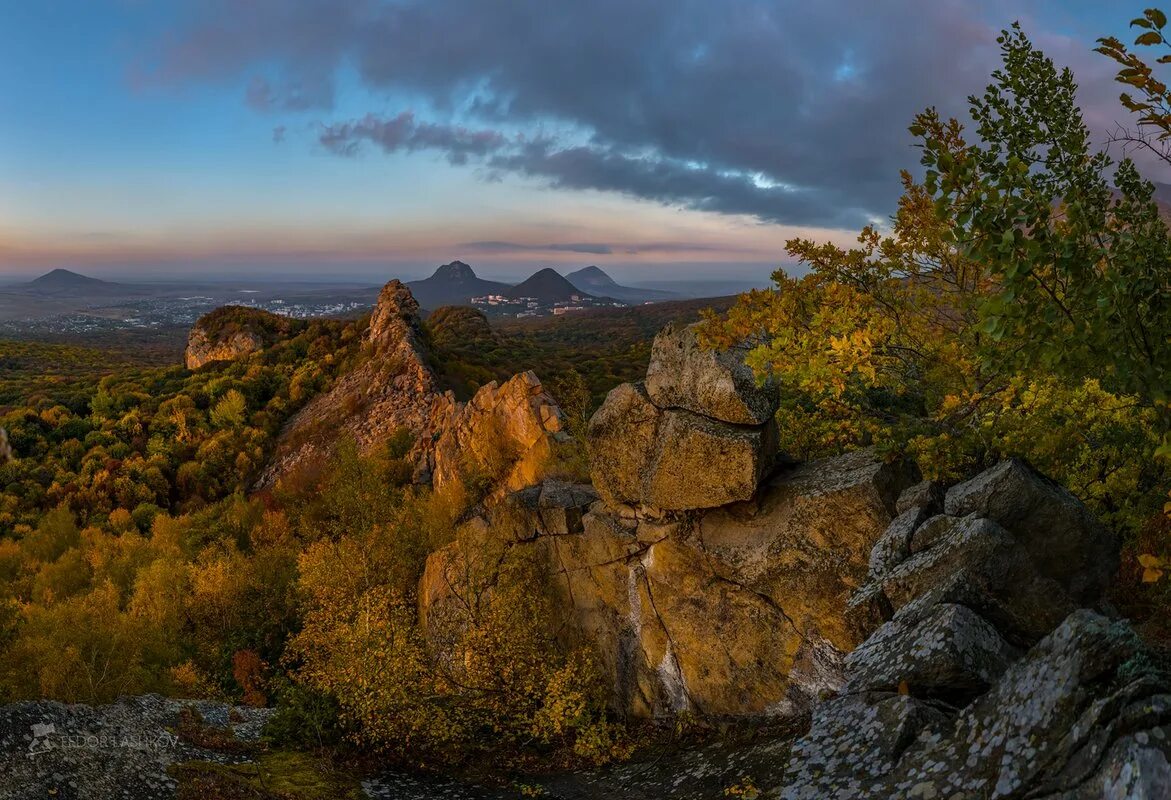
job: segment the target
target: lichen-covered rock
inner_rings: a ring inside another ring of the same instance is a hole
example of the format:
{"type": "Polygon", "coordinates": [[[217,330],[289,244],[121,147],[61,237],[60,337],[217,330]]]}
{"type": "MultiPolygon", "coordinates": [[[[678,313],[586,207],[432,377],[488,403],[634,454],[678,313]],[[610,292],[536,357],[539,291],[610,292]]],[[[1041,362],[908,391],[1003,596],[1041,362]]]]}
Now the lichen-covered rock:
{"type": "Polygon", "coordinates": [[[1014,535],[1029,552],[1039,572],[1056,580],[1079,602],[1089,604],[1095,603],[1118,569],[1118,542],[1116,537],[1102,526],[1069,491],[1035,471],[1019,459],[1009,459],[967,481],[954,486],[946,493],[945,512],[952,516],[977,515],[993,519],[1014,535]]]}
{"type": "Polygon", "coordinates": [[[845,668],[848,678],[845,691],[853,693],[872,690],[896,691],[901,684],[912,688],[920,695],[943,694],[949,696],[985,689],[1001,675],[1018,654],[987,621],[967,607],[946,603],[936,605],[920,620],[895,619],[884,625],[845,658],[845,668]]]}
{"type": "Polygon", "coordinates": [[[844,659],[844,693],[816,708],[811,730],[795,744],[786,777],[764,796],[783,798],[1035,798],[1162,797],[1171,785],[1171,681],[1128,626],[1077,606],[1066,587],[1082,586],[1073,574],[1041,569],[1023,539],[1039,535],[1021,520],[1079,525],[1079,534],[1103,551],[1111,539],[1094,539],[1097,521],[1035,474],[1009,463],[975,479],[949,499],[942,515],[927,516],[928,505],[911,503],[874,548],[869,582],[851,598],[850,613],[868,623],[883,611],[892,616],[844,659]],[[933,718],[893,714],[898,707],[920,708],[932,708],[933,718]],[[1019,510],[1007,503],[1010,497],[1030,506],[1019,510]],[[1012,531],[984,512],[1017,527],[1012,531]]]}
{"type": "Polygon", "coordinates": [[[0,707],[0,800],[30,800],[47,797],[82,800],[106,798],[150,800],[175,797],[177,780],[167,768],[185,762],[237,763],[249,761],[245,746],[256,743],[273,710],[229,706],[222,703],[168,699],[155,695],[121,698],[115,703],[100,706],[72,705],[46,701],[24,702],[0,707]],[[213,750],[180,734],[180,713],[186,708],[194,709],[205,724],[240,746],[229,752],[213,750]]]}
{"type": "Polygon", "coordinates": [[[752,369],[744,363],[745,350],[740,348],[722,350],[702,349],[696,339],[696,325],[681,327],[672,324],[664,328],[655,338],[646,377],[646,390],[652,402],[660,408],[680,408],[727,423],[749,425],[760,425],[770,420],[776,412],[779,402],[778,388],[771,382],[758,383],[752,369]]]}
{"type": "Polygon", "coordinates": [[[592,482],[599,495],[611,506],[638,505],[641,500],[645,475],[651,461],[662,411],[650,401],[643,385],[638,383],[624,383],[610,391],[602,404],[590,419],[588,430],[590,449],[592,482]]]}
{"type": "Polygon", "coordinates": [[[930,513],[939,513],[943,511],[945,492],[943,486],[936,481],[924,480],[906,489],[899,497],[896,506],[897,513],[901,514],[912,508],[921,508],[930,513]]]}
{"type": "Polygon", "coordinates": [[[869,559],[868,580],[879,580],[904,561],[911,553],[910,545],[912,536],[925,520],[929,518],[930,514],[927,508],[920,506],[912,506],[901,511],[873,547],[869,559]]]}
{"type": "Polygon", "coordinates": [[[904,616],[921,615],[936,603],[957,603],[975,609],[1016,642],[1034,641],[1050,631],[1077,606],[1053,579],[1038,574],[1026,550],[1005,530],[991,520],[972,516],[956,520],[944,528],[944,532],[930,547],[915,554],[889,572],[882,580],[882,590],[896,613],[904,616]]]}
{"type": "Polygon", "coordinates": [[[945,715],[935,704],[909,696],[880,692],[834,698],[823,703],[814,711],[809,732],[795,743],[790,753],[789,764],[779,796],[785,800],[851,800],[863,798],[895,797],[876,793],[899,758],[922,731],[943,730],[947,720],[945,715]]]}
{"type": "Polygon", "coordinates": [[[868,692],[848,694],[822,704],[814,714],[811,731],[795,744],[786,777],[774,793],[779,798],[1026,798],[1163,798],[1169,785],[1168,757],[1171,753],[1171,698],[1167,676],[1152,669],[1136,636],[1127,625],[1084,610],[1073,613],[1053,632],[1008,667],[987,692],[959,710],[934,705],[935,715],[906,722],[908,715],[892,715],[892,706],[921,707],[924,701],[914,696],[902,696],[868,692]]]}
{"type": "Polygon", "coordinates": [[[732,426],[683,410],[671,409],[662,413],[651,462],[645,470],[641,500],[644,505],[661,510],[674,511],[713,508],[748,499],[754,495],[761,479],[772,466],[776,447],[776,433],[774,423],[753,427],[732,426]]]}

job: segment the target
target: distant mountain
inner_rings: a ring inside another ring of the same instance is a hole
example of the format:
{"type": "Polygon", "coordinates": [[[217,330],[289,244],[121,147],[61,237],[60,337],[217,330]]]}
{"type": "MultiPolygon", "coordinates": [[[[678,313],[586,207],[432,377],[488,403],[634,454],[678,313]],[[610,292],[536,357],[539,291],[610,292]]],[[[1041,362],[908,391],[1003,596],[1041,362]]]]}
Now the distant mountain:
{"type": "Polygon", "coordinates": [[[428,278],[406,283],[421,307],[430,310],[449,305],[466,305],[471,298],[491,294],[505,294],[509,288],[509,284],[479,278],[468,264],[458,260],[441,266],[428,278]]]}
{"type": "Polygon", "coordinates": [[[610,297],[628,303],[640,303],[673,299],[678,299],[679,295],[668,291],[622,286],[598,266],[589,266],[566,275],[566,280],[581,291],[596,295],[610,297]]]}
{"type": "Polygon", "coordinates": [[[545,268],[540,270],[521,283],[503,293],[510,298],[533,297],[545,304],[572,301],[575,295],[579,297],[584,296],[588,297],[592,294],[577,287],[551,268],[545,268]]]}
{"type": "Polygon", "coordinates": [[[105,295],[125,293],[127,287],[114,283],[93,278],[65,269],[57,268],[25,284],[19,284],[13,288],[23,291],[46,295],[64,296],[73,295],[105,295]]]}

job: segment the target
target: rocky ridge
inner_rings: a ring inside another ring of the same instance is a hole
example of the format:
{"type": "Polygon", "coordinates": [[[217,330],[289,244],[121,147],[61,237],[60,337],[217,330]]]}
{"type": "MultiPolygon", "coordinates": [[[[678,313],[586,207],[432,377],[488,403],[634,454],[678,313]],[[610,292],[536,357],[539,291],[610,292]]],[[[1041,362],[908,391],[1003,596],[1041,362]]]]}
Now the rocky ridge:
{"type": "Polygon", "coordinates": [[[540,464],[549,456],[556,440],[564,437],[564,415],[532,372],[521,373],[500,386],[494,382],[480,388],[468,404],[458,402],[450,391],[443,391],[427,362],[419,306],[407,285],[393,279],[383,288],[371,316],[367,337],[370,355],[361,366],[341,377],[328,391],[312,400],[292,418],[280,435],[275,455],[256,485],[262,489],[299,470],[324,464],[343,437],[353,438],[361,453],[370,453],[402,429],[414,436],[413,458],[417,462],[420,481],[435,478],[441,484],[471,468],[480,468],[490,451],[507,453],[513,461],[500,485],[502,491],[519,488],[537,479],[540,464]]]}
{"type": "Polygon", "coordinates": [[[593,486],[547,481],[508,495],[469,523],[474,535],[432,554],[420,583],[420,614],[433,651],[441,654],[451,626],[459,626],[468,606],[453,587],[479,553],[510,546],[541,565],[558,601],[558,626],[568,648],[585,642],[596,648],[612,686],[614,708],[633,717],[665,716],[684,711],[715,717],[799,718],[808,713],[818,696],[841,686],[841,659],[861,640],[847,620],[847,599],[866,579],[870,549],[894,517],[899,493],[919,478],[912,464],[884,462],[868,451],[776,469],[775,386],[757,386],[740,354],[717,354],[697,348],[693,330],[668,328],[657,337],[646,384],[625,384],[614,389],[589,424],[593,486]]]}

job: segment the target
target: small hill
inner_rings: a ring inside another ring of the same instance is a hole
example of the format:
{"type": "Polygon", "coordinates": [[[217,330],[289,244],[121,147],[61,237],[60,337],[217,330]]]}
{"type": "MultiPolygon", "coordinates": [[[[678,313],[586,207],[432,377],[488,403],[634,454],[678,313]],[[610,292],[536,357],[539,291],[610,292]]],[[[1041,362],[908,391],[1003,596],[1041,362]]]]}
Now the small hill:
{"type": "Polygon", "coordinates": [[[464,306],[447,306],[437,309],[428,316],[425,322],[425,327],[431,343],[438,347],[463,347],[496,343],[497,337],[484,313],[476,308],[464,306]]]}
{"type": "Polygon", "coordinates": [[[565,278],[551,268],[545,268],[540,270],[521,283],[504,292],[507,297],[514,298],[530,297],[536,298],[543,303],[548,304],[571,301],[576,297],[587,296],[591,294],[576,287],[565,278]]]}
{"type": "Polygon", "coordinates": [[[231,305],[218,308],[200,318],[190,330],[185,358],[188,369],[196,369],[210,362],[233,360],[263,349],[303,329],[307,323],[259,309],[231,305]]]}
{"type": "Polygon", "coordinates": [[[595,295],[610,297],[628,303],[641,303],[653,301],[663,301],[680,298],[677,294],[669,291],[628,287],[619,284],[603,270],[596,266],[589,266],[566,275],[566,279],[579,290],[595,295]]]}
{"type": "Polygon", "coordinates": [[[16,288],[29,292],[48,295],[74,295],[119,294],[124,293],[127,287],[114,283],[86,276],[67,269],[58,268],[16,288]]]}
{"type": "Polygon", "coordinates": [[[411,282],[406,284],[421,307],[429,310],[449,305],[466,305],[471,298],[491,294],[503,294],[509,289],[509,284],[482,279],[477,276],[472,267],[459,260],[439,266],[429,278],[411,282]]]}

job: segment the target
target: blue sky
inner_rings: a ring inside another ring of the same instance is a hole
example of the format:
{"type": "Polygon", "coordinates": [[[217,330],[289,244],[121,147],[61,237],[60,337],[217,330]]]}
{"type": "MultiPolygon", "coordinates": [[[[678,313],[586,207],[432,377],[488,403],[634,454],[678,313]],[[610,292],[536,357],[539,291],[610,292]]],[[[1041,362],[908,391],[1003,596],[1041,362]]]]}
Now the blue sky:
{"type": "Polygon", "coordinates": [[[489,275],[518,275],[539,264],[568,269],[594,263],[635,279],[761,276],[783,260],[783,241],[796,234],[848,242],[859,225],[888,216],[897,196],[898,169],[915,165],[906,126],[914,111],[929,104],[960,114],[964,95],[981,87],[995,61],[995,32],[1016,17],[1053,58],[1076,69],[1091,126],[1122,120],[1108,62],[1090,52],[1096,35],[1121,34],[1144,4],[907,1],[798,3],[784,0],[596,0],[592,2],[441,0],[201,0],[195,3],[148,0],[0,0],[0,274],[30,274],[61,265],[100,275],[416,275],[459,256],[489,275]]]}

